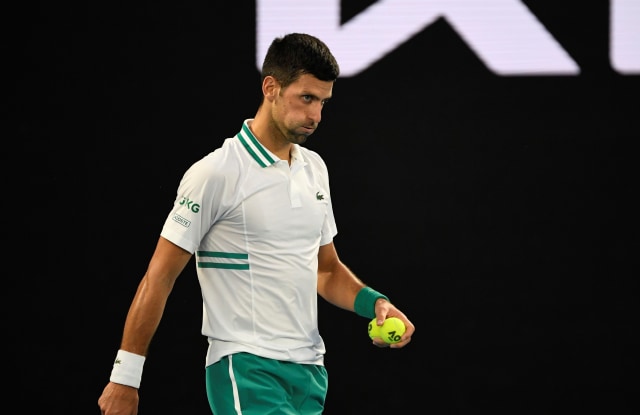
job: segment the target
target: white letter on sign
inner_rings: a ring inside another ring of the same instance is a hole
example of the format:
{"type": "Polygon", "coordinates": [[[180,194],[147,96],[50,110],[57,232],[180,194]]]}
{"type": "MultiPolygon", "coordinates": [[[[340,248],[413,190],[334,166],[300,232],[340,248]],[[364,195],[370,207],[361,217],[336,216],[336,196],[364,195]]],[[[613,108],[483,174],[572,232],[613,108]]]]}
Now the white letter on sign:
{"type": "Polygon", "coordinates": [[[360,73],[440,18],[444,18],[486,65],[491,70],[500,75],[552,74],[557,75],[569,75],[579,73],[579,67],[523,3],[517,0],[379,0],[343,25],[340,24],[340,0],[316,0],[312,2],[297,0],[256,0],[256,8],[256,62],[259,70],[268,47],[273,38],[292,32],[303,32],[315,35],[327,43],[340,63],[342,76],[347,77],[360,73]]]}
{"type": "Polygon", "coordinates": [[[627,74],[640,74],[640,1],[636,0],[611,0],[610,24],[611,28],[610,50],[612,66],[620,73],[627,74]]]}

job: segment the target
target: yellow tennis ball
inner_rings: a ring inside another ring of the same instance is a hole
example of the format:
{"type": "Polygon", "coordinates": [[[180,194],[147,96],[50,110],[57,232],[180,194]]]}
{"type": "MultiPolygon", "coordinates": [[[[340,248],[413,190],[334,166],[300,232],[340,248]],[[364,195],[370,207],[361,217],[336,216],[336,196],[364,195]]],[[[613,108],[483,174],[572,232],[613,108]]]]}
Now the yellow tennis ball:
{"type": "Polygon", "coordinates": [[[372,339],[375,337],[381,337],[380,330],[380,326],[377,325],[377,320],[378,319],[374,318],[369,322],[368,327],[368,333],[370,338],[372,339]]]}
{"type": "Polygon", "coordinates": [[[399,318],[393,317],[388,317],[384,322],[382,326],[379,326],[380,337],[387,343],[391,344],[400,342],[402,336],[405,332],[406,328],[403,322],[399,318]]]}

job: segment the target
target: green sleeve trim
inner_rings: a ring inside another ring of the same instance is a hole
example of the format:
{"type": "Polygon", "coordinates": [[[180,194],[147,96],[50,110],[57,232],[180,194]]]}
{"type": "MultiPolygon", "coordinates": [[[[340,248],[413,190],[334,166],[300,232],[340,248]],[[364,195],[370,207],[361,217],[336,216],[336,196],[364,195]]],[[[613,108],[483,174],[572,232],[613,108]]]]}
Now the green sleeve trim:
{"type": "Polygon", "coordinates": [[[363,287],[358,293],[355,299],[354,304],[354,309],[355,313],[361,316],[366,318],[371,319],[375,317],[375,303],[379,298],[383,298],[388,301],[389,301],[388,297],[376,291],[369,287],[363,287]]]}

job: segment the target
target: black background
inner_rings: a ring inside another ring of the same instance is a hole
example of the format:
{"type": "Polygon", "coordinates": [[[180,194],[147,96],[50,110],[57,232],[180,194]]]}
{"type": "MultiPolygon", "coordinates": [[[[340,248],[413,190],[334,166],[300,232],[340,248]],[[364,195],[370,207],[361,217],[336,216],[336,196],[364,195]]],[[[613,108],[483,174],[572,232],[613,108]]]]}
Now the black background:
{"type": "MultiPolygon", "coordinates": [[[[622,75],[612,70],[609,59],[609,2],[526,2],[531,10],[581,67],[580,75],[502,77],[490,72],[445,20],[440,19],[360,75],[339,79],[319,130],[305,145],[321,153],[330,168],[334,209],[340,232],[335,240],[341,258],[367,283],[390,297],[418,328],[411,344],[400,351],[371,347],[364,319],[320,302],[320,327],[328,349],[326,363],[330,378],[326,414],[397,413],[469,414],[480,413],[561,414],[585,411],[626,414],[638,411],[638,297],[635,214],[635,143],[638,138],[639,75],[622,75]]],[[[7,359],[15,374],[16,398],[34,408],[77,414],[100,413],[96,402],[109,377],[127,309],[148,262],[184,169],[238,131],[244,119],[254,116],[261,94],[255,59],[255,3],[191,1],[158,4],[105,2],[79,6],[47,2],[24,9],[9,45],[17,45],[15,96],[6,113],[17,122],[16,145],[28,155],[10,175],[10,187],[23,180],[27,188],[11,188],[8,209],[22,220],[5,225],[21,236],[27,224],[26,258],[8,281],[7,292],[15,304],[6,315],[12,335],[7,341],[18,357],[7,359]]],[[[204,382],[205,339],[200,335],[201,301],[193,264],[178,280],[146,362],[141,390],[140,414],[208,414],[204,382]]],[[[361,1],[342,11],[345,19],[372,3],[361,1]]]]}

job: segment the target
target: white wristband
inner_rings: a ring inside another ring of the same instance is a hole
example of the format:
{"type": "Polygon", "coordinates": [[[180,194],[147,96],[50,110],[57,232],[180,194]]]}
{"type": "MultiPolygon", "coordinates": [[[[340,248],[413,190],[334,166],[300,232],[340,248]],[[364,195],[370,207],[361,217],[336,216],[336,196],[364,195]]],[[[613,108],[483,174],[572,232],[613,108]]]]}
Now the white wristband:
{"type": "Polygon", "coordinates": [[[110,379],[111,382],[117,383],[137,388],[139,388],[141,380],[145,356],[140,355],[128,352],[124,350],[119,350],[115,359],[110,379]]]}

